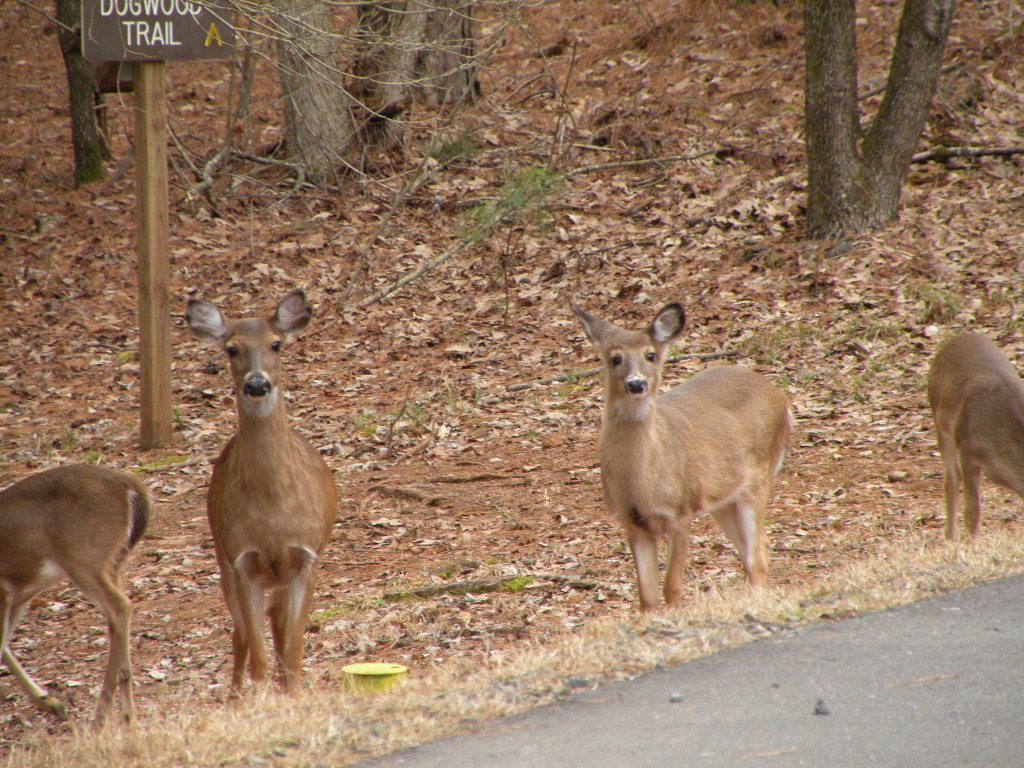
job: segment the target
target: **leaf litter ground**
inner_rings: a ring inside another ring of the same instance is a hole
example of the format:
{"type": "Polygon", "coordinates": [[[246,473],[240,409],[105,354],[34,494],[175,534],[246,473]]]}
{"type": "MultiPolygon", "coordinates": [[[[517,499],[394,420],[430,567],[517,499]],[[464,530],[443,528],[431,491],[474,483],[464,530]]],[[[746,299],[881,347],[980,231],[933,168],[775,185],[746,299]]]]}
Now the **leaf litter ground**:
{"type": "MultiPolygon", "coordinates": [[[[180,310],[194,292],[232,312],[266,311],[294,286],[305,287],[318,309],[311,328],[286,349],[291,421],[320,448],[336,474],[341,498],[338,520],[321,569],[305,656],[309,685],[338,687],[343,664],[371,660],[401,661],[417,676],[456,658],[494,659],[527,639],[554,637],[598,618],[636,611],[633,569],[621,535],[603,513],[595,451],[602,395],[596,376],[511,391],[510,387],[597,364],[568,308],[571,300],[622,323],[645,324],[664,301],[683,300],[691,323],[676,352],[731,352],[787,390],[798,418],[792,452],[775,485],[768,520],[771,580],[780,585],[812,582],[844,562],[872,558],[885,540],[941,538],[941,475],[923,390],[928,362],[939,340],[962,328],[986,332],[1022,367],[1020,157],[915,165],[906,183],[900,221],[881,232],[824,244],[803,241],[802,40],[798,7],[737,3],[714,11],[699,3],[598,6],[580,0],[526,9],[483,75],[484,98],[447,130],[469,138],[472,150],[439,167],[397,208],[351,298],[339,305],[362,250],[418,162],[432,117],[414,114],[408,147],[372,158],[372,182],[347,181],[338,195],[272,200],[224,198],[221,217],[172,188],[174,445],[146,453],[138,451],[133,182],[122,179],[73,190],[65,80],[54,31],[18,4],[0,9],[3,148],[0,152],[0,264],[5,351],[0,354],[1,486],[58,463],[95,460],[143,473],[153,489],[158,512],[128,571],[138,705],[143,718],[181,707],[222,707],[231,641],[203,505],[211,461],[234,429],[234,408],[223,362],[185,330],[180,310]],[[683,155],[699,160],[588,170],[553,187],[543,217],[518,217],[406,288],[371,305],[357,303],[452,245],[472,204],[496,199],[517,169],[555,159],[560,169],[683,155]]],[[[942,84],[920,146],[1021,144],[1023,40],[1003,14],[958,7],[942,84]]],[[[106,654],[106,628],[98,613],[66,585],[36,599],[13,643],[31,673],[58,690],[76,719],[90,717],[106,654]]],[[[214,63],[169,66],[172,130],[190,152],[214,152],[225,121],[227,67],[214,63]]],[[[724,536],[706,518],[696,524],[686,585],[695,593],[739,589],[740,567],[724,536]]],[[[9,677],[0,677],[0,749],[68,728],[31,710],[9,677]]],[[[882,82],[893,19],[887,7],[863,11],[861,79],[865,91],[882,82]]],[[[1020,529],[1020,501],[988,486],[984,526],[1020,529]]],[[[130,152],[131,97],[108,99],[115,157],[130,152]]],[[[264,72],[254,123],[268,140],[279,134],[271,78],[264,72]]],[[[666,370],[666,381],[680,380],[706,364],[686,359],[666,370]]],[[[861,102],[870,115],[878,97],[861,102]]]]}

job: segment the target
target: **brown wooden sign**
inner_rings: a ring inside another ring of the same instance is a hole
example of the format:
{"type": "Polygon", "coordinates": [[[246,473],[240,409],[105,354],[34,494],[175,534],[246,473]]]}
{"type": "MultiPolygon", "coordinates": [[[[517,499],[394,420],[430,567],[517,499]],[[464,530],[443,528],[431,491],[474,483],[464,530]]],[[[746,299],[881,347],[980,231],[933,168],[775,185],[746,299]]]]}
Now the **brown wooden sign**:
{"type": "Polygon", "coordinates": [[[82,46],[84,58],[91,61],[142,61],[216,59],[229,57],[233,49],[235,31],[230,22],[231,14],[226,5],[212,0],[197,2],[190,0],[82,0],[82,46]]]}

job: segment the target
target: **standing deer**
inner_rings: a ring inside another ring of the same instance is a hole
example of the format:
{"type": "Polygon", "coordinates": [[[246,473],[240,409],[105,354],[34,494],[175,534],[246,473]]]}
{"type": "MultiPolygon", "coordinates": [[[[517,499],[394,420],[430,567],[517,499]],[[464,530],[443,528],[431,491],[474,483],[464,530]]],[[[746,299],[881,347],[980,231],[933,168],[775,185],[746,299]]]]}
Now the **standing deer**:
{"type": "Polygon", "coordinates": [[[663,591],[666,603],[673,606],[681,603],[682,575],[687,559],[691,524],[697,513],[708,512],[714,517],[738,551],[749,584],[762,587],[767,581],[767,543],[763,521],[772,476],[779,470],[787,451],[791,419],[786,396],[765,378],[739,365],[709,368],[663,394],[658,393],[665,353],[684,328],[685,316],[682,305],[671,302],[660,311],[646,331],[627,331],[573,306],[587,337],[599,352],[603,362],[605,403],[599,442],[599,456],[605,503],[612,517],[623,526],[636,565],[641,610],[648,611],[658,607],[658,541],[663,536],[668,540],[669,556],[663,591]]]}
{"type": "Polygon", "coordinates": [[[68,719],[63,705],[32,679],[18,661],[9,645],[14,630],[33,597],[67,577],[102,611],[108,622],[109,656],[104,681],[97,704],[96,721],[101,724],[108,715],[116,690],[120,693],[121,713],[127,723],[134,719],[129,633],[132,605],[117,586],[130,551],[144,533],[152,509],[149,493],[143,482],[114,470],[84,463],[52,469],[30,476],[0,492],[0,657],[36,706],[63,719],[68,719]]]}
{"type": "Polygon", "coordinates": [[[299,691],[305,630],[316,576],[316,566],[331,532],[336,512],[336,490],[332,473],[316,449],[288,424],[281,383],[281,346],[307,326],[313,313],[301,289],[286,294],[269,319],[225,320],[219,310],[205,301],[190,299],[185,317],[195,337],[221,346],[228,358],[237,402],[238,432],[227,444],[215,463],[208,493],[207,506],[224,595],[234,623],[231,690],[234,697],[242,691],[247,657],[250,676],[256,682],[266,679],[267,655],[263,639],[265,591],[271,594],[268,609],[279,683],[288,694],[299,691]]]}
{"type": "Polygon", "coordinates": [[[927,388],[945,472],[944,491],[946,514],[946,539],[956,540],[956,517],[961,481],[964,489],[964,519],[970,536],[980,531],[981,471],[993,482],[1009,489],[1024,498],[1024,384],[1005,356],[990,339],[975,333],[952,338],[938,351],[931,366],[927,388]]]}

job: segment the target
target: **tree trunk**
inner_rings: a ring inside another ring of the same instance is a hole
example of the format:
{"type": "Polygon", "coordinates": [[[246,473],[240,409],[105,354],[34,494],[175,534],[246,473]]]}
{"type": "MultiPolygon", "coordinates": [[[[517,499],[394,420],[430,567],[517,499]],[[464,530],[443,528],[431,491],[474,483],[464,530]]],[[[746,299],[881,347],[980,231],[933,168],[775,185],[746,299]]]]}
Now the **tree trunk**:
{"type": "Polygon", "coordinates": [[[330,32],[327,5],[321,0],[272,0],[281,84],[284,102],[286,144],[289,160],[299,166],[310,181],[323,182],[335,176],[354,140],[355,128],[350,106],[350,98],[343,88],[334,53],[334,38],[330,32]]]}
{"type": "Polygon", "coordinates": [[[473,98],[478,92],[472,12],[472,4],[466,0],[391,0],[387,2],[363,3],[359,8],[358,34],[367,49],[357,67],[357,75],[364,78],[365,89],[377,112],[388,116],[401,111],[412,98],[417,97],[434,106],[456,103],[473,98]]]}
{"type": "Polygon", "coordinates": [[[93,182],[102,178],[104,174],[103,160],[108,156],[97,125],[96,108],[100,98],[93,79],[91,64],[83,58],[80,44],[81,10],[80,0],[56,0],[56,17],[59,23],[58,30],[59,42],[65,65],[69,89],[69,100],[75,168],[74,178],[76,186],[93,182]]]}
{"type": "Polygon", "coordinates": [[[953,0],[905,0],[885,94],[880,109],[858,146],[861,136],[857,110],[857,70],[855,40],[855,8],[853,0],[805,0],[806,98],[805,112],[808,178],[807,233],[810,238],[825,238],[878,228],[890,222],[897,214],[901,188],[937,85],[945,45],[953,15],[953,0]]]}

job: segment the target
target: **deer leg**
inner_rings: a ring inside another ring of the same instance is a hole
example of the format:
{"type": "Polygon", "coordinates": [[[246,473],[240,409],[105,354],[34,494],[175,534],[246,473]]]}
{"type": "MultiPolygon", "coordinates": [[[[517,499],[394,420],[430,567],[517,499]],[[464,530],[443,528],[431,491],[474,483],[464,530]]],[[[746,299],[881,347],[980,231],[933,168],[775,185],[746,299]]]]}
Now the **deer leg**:
{"type": "Polygon", "coordinates": [[[645,528],[629,525],[627,529],[627,538],[635,563],[637,575],[641,611],[648,611],[655,610],[658,606],[658,561],[657,540],[653,534],[645,528]]]}
{"type": "Polygon", "coordinates": [[[109,642],[109,656],[103,685],[98,701],[95,719],[97,724],[102,724],[106,719],[114,698],[115,691],[119,691],[123,718],[128,724],[134,720],[134,705],[132,689],[132,674],[130,658],[130,623],[132,610],[130,602],[114,584],[110,576],[104,573],[82,577],[74,573],[68,573],[83,593],[100,607],[107,619],[109,642]]]}
{"type": "Polygon", "coordinates": [[[295,545],[288,548],[288,556],[282,567],[287,582],[276,590],[274,607],[271,616],[271,626],[276,654],[279,683],[288,694],[296,694],[299,689],[304,651],[304,636],[315,580],[315,563],[318,556],[312,549],[295,545]]]}
{"type": "MultiPolygon", "coordinates": [[[[266,649],[263,639],[264,605],[264,588],[269,572],[259,552],[249,550],[237,559],[231,580],[229,607],[235,621],[233,640],[234,662],[232,676],[232,695],[238,695],[243,688],[246,659],[248,654],[250,679],[257,683],[265,680],[268,666],[266,649]]],[[[228,589],[224,595],[228,598],[228,589]]]]}
{"type": "Polygon", "coordinates": [[[14,629],[22,616],[32,595],[26,595],[24,600],[15,605],[13,595],[0,587],[0,662],[6,665],[16,680],[25,692],[34,706],[63,720],[67,720],[67,715],[62,703],[34,681],[14,655],[9,645],[14,629]]]}
{"type": "Polygon", "coordinates": [[[682,578],[688,559],[692,517],[687,517],[676,524],[670,524],[667,535],[668,541],[668,561],[664,578],[663,592],[666,604],[673,607],[678,607],[682,602],[682,578]]]}
{"type": "Polygon", "coordinates": [[[275,596],[275,607],[271,619],[271,624],[277,658],[279,683],[286,693],[294,694],[299,691],[304,651],[304,639],[305,627],[312,595],[312,584],[309,578],[296,578],[289,584],[279,590],[275,596]]]}
{"type": "Polygon", "coordinates": [[[232,619],[232,657],[233,663],[231,676],[230,693],[231,697],[237,697],[240,693],[244,686],[245,672],[249,646],[249,638],[241,606],[237,596],[237,578],[231,565],[221,558],[218,552],[218,559],[222,591],[232,619]]]}
{"type": "Polygon", "coordinates": [[[746,579],[752,587],[761,587],[767,583],[767,543],[763,525],[762,512],[764,504],[759,497],[764,493],[751,493],[750,489],[744,489],[735,501],[712,511],[712,515],[729,538],[737,552],[742,564],[746,579]]]}
{"type": "Polygon", "coordinates": [[[956,520],[961,481],[960,466],[955,441],[952,435],[938,431],[938,444],[944,467],[944,497],[946,518],[945,533],[947,540],[956,541],[956,520]]]}
{"type": "Polygon", "coordinates": [[[4,647],[2,654],[2,661],[6,665],[28,696],[33,705],[46,712],[56,716],[62,720],[67,720],[68,716],[62,703],[34,681],[18,661],[9,647],[4,647]]]}
{"type": "Polygon", "coordinates": [[[263,638],[264,604],[264,591],[261,585],[244,576],[239,579],[238,590],[238,600],[242,620],[240,625],[236,625],[236,632],[241,626],[242,630],[241,642],[233,648],[235,652],[232,687],[237,692],[241,690],[246,660],[246,650],[248,651],[249,675],[251,680],[258,683],[266,679],[268,666],[267,653],[263,638]]]}
{"type": "Polygon", "coordinates": [[[982,494],[981,483],[982,470],[980,465],[976,463],[962,452],[960,457],[964,490],[964,522],[969,536],[976,536],[980,532],[981,512],[981,498],[982,494]]]}

